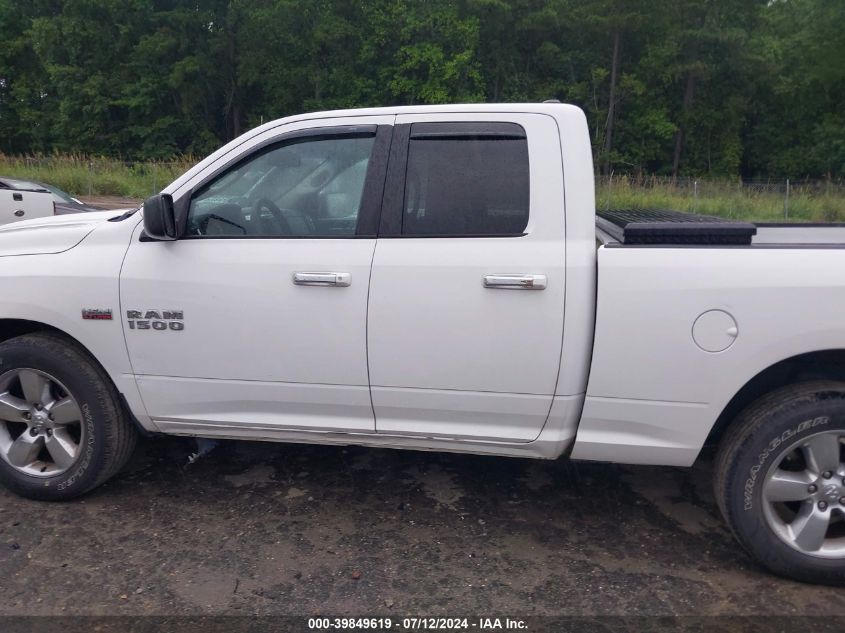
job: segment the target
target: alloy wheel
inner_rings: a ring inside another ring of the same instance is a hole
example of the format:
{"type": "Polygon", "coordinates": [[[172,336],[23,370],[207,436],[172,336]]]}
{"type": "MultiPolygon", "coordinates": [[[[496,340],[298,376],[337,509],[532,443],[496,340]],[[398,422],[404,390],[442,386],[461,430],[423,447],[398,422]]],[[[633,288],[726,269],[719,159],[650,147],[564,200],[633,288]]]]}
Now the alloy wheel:
{"type": "Polygon", "coordinates": [[[80,407],[67,388],[57,379],[42,371],[29,368],[20,368],[8,371],[0,375],[0,458],[20,472],[34,477],[47,477],[65,473],[78,459],[85,440],[85,432],[80,407]]]}
{"type": "Polygon", "coordinates": [[[845,430],[830,430],[821,432],[797,441],[783,450],[766,475],[763,486],[764,514],[768,525],[781,540],[802,553],[823,558],[845,558],[845,447],[845,430]]]}

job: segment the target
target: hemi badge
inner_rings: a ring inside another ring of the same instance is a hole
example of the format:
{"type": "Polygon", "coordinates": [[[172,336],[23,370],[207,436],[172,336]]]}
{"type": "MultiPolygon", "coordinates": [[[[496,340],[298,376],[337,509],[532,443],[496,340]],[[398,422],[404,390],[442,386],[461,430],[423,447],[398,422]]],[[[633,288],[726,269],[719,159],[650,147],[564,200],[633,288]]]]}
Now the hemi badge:
{"type": "Polygon", "coordinates": [[[112,320],[113,317],[111,309],[82,309],[82,318],[85,320],[112,320]]]}

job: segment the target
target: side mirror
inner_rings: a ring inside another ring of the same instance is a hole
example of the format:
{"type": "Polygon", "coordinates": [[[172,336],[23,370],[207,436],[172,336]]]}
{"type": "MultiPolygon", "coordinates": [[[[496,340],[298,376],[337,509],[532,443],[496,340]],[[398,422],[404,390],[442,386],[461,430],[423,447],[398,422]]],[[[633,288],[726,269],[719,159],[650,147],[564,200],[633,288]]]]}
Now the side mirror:
{"type": "Polygon", "coordinates": [[[153,196],[144,201],[143,210],[144,231],[151,239],[169,241],[178,239],[178,233],[173,200],[169,194],[162,193],[153,196]]]}

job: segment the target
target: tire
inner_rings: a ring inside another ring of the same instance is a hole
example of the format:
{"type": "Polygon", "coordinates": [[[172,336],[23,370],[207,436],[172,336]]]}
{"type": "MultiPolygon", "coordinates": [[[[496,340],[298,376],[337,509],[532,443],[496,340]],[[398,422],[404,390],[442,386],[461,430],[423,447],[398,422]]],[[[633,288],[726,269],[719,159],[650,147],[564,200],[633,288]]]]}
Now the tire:
{"type": "Polygon", "coordinates": [[[30,499],[60,501],[73,499],[100,485],[118,472],[130,458],[137,441],[137,432],[124,409],[114,386],[107,374],[80,345],[56,333],[37,333],[16,337],[0,344],[0,400],[11,402],[9,407],[0,407],[0,482],[13,492],[30,499]],[[41,403],[26,394],[40,393],[41,403]]]}
{"type": "Polygon", "coordinates": [[[754,559],[774,573],[804,582],[845,586],[845,463],[845,382],[814,381],[783,387],[759,399],[744,410],[732,424],[720,443],[715,463],[714,482],[716,500],[727,523],[739,542],[754,559]],[[834,467],[829,465],[835,458],[840,462],[834,467]]]}

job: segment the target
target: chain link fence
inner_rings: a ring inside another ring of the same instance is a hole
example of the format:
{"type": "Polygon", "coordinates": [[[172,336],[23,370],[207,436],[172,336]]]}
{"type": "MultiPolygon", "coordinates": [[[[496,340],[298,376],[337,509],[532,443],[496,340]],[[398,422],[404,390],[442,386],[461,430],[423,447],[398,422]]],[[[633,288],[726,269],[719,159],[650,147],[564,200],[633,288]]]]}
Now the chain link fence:
{"type": "Polygon", "coordinates": [[[601,209],[642,208],[666,208],[698,213],[763,221],[839,221],[845,219],[845,180],[838,179],[808,180],[765,180],[709,179],[688,177],[678,178],[655,176],[611,175],[596,176],[597,206],[601,209]]]}
{"type": "MultiPolygon", "coordinates": [[[[597,205],[599,209],[643,208],[668,209],[758,221],[845,221],[845,179],[806,180],[752,180],[628,175],[622,174],[596,176],[597,205]]],[[[56,186],[78,197],[109,197],[137,201],[156,193],[193,165],[197,159],[188,157],[167,161],[129,161],[74,155],[28,156],[7,156],[0,154],[0,178],[6,177],[35,180],[56,186]]]]}

